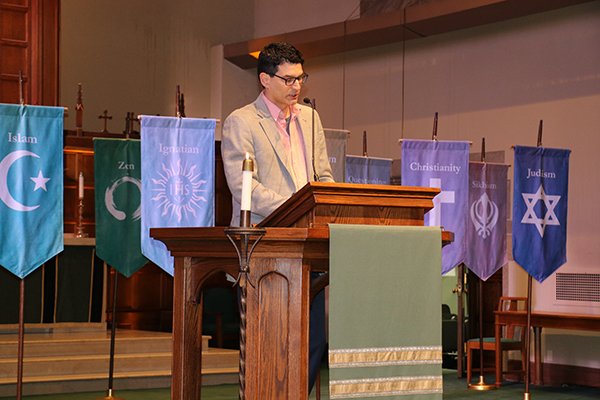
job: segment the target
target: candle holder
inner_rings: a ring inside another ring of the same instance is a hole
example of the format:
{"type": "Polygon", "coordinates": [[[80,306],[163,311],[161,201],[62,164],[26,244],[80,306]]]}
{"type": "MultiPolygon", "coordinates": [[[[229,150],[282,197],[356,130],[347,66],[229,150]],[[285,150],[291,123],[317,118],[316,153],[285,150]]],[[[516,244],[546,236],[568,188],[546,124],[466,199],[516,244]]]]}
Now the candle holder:
{"type": "Polygon", "coordinates": [[[247,293],[247,285],[249,284],[254,287],[249,275],[249,263],[252,252],[257,244],[266,232],[266,228],[246,227],[227,227],[224,231],[228,238],[234,246],[238,255],[239,261],[239,274],[235,284],[238,284],[240,289],[240,330],[239,375],[239,400],[245,400],[245,367],[246,345],[246,315],[247,307],[246,303],[247,293]],[[251,247],[250,246],[250,237],[256,237],[251,247]],[[239,238],[239,246],[234,239],[234,237],[239,238]]]}
{"type": "Polygon", "coordinates": [[[83,209],[84,205],[82,196],[79,199],[79,207],[78,205],[79,213],[78,224],[75,229],[75,236],[79,238],[86,237],[90,236],[85,231],[83,225],[83,209]]]}
{"type": "Polygon", "coordinates": [[[247,210],[240,210],[240,227],[250,227],[251,225],[251,211],[247,210]]]}

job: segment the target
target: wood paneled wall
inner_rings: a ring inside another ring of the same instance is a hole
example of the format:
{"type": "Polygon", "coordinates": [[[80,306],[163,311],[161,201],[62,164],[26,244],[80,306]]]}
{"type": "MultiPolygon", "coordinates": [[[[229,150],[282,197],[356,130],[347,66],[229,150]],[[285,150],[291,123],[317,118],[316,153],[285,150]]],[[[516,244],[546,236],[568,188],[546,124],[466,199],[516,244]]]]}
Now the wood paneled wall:
{"type": "Polygon", "coordinates": [[[59,32],[60,4],[59,0],[0,0],[0,103],[20,103],[21,95],[19,73],[22,72],[23,86],[22,98],[26,104],[55,106],[59,105],[59,32]]]}

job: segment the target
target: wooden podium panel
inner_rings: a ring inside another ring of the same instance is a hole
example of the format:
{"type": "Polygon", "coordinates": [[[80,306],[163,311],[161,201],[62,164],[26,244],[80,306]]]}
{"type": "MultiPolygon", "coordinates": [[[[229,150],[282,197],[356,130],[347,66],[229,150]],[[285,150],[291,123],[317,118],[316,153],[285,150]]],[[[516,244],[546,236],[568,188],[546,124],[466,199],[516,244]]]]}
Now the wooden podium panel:
{"type": "MultiPolygon", "coordinates": [[[[423,225],[424,213],[433,207],[432,199],[440,190],[435,188],[418,188],[310,182],[260,224],[266,227],[266,233],[255,248],[250,260],[247,305],[245,399],[256,400],[270,399],[293,400],[308,398],[308,344],[310,271],[327,271],[329,256],[329,230],[326,223],[393,225],[423,225]]],[[[151,237],[164,242],[175,259],[172,379],[171,399],[199,400],[201,389],[201,337],[202,315],[201,293],[203,282],[220,270],[237,277],[239,266],[239,259],[234,247],[224,233],[224,227],[210,228],[154,228],[150,230],[151,237]]],[[[442,243],[449,243],[453,238],[452,232],[442,232],[442,243]]]]}
{"type": "MultiPolygon", "coordinates": [[[[311,260],[328,260],[328,228],[267,228],[267,232],[253,252],[250,264],[250,282],[247,299],[246,364],[246,399],[302,399],[308,396],[308,369],[303,367],[308,364],[308,338],[309,296],[311,260]]],[[[239,262],[236,251],[224,233],[224,228],[164,228],[151,230],[151,235],[166,244],[175,258],[173,348],[171,399],[200,399],[201,383],[201,341],[202,311],[200,302],[202,285],[210,276],[219,271],[224,271],[234,276],[238,275],[239,262]]]]}
{"type": "Polygon", "coordinates": [[[326,227],[328,223],[349,224],[388,225],[410,225],[423,226],[424,214],[434,206],[432,200],[441,190],[437,188],[430,188],[399,186],[317,182],[310,182],[299,191],[258,225],[260,226],[301,227],[326,227]]]}

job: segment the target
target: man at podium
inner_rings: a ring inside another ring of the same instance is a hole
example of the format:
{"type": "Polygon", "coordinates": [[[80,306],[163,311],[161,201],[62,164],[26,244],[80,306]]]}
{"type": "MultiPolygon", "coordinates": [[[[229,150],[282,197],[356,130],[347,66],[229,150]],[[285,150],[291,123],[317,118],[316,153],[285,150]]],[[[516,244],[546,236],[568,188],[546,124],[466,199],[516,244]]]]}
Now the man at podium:
{"type": "MultiPolygon", "coordinates": [[[[247,156],[254,161],[251,202],[252,206],[251,223],[259,223],[309,181],[334,182],[327,154],[324,133],[320,119],[314,108],[298,104],[301,89],[309,77],[303,70],[304,59],[296,48],[286,43],[271,43],[264,47],[258,58],[257,71],[259,80],[264,89],[253,103],[234,111],[225,121],[222,136],[222,155],[227,182],[232,195],[233,212],[231,226],[239,226],[242,185],[241,165],[247,156]]],[[[310,330],[309,391],[315,382],[322,356],[326,346],[325,327],[324,292],[320,291],[314,300],[310,314],[310,330]]]]}

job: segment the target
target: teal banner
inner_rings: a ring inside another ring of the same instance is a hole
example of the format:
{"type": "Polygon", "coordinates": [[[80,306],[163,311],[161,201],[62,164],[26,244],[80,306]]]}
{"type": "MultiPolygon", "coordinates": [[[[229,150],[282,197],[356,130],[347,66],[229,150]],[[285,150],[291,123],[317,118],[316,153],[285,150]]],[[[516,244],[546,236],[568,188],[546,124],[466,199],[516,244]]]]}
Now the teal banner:
{"type": "Polygon", "coordinates": [[[141,252],[141,153],[139,140],[110,139],[95,138],[94,143],[96,242],[96,249],[98,257],[123,274],[129,277],[148,262],[141,252]]]}
{"type": "Polygon", "coordinates": [[[23,278],[54,256],[63,250],[63,119],[64,109],[60,107],[25,106],[10,104],[0,104],[0,175],[0,264],[18,277],[23,278]]]}

